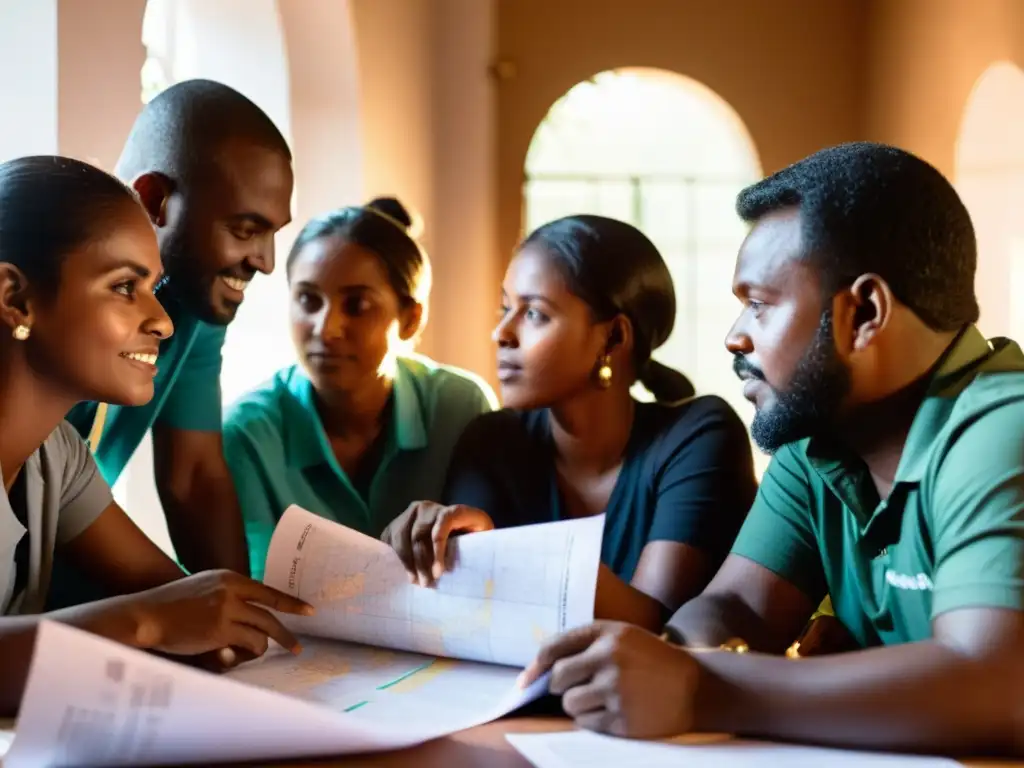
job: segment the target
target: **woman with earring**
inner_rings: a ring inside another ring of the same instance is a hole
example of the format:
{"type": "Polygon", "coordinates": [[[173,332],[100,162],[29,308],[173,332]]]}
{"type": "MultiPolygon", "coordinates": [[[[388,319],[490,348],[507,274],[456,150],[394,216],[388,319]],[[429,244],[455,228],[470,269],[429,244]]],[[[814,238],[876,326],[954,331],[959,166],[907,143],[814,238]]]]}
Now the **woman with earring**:
{"type": "Polygon", "coordinates": [[[161,341],[173,333],[172,323],[153,292],[162,270],[155,232],[133,192],[112,176],[78,161],[50,156],[23,158],[0,164],[0,472],[4,481],[0,501],[0,718],[16,711],[27,675],[36,630],[41,619],[63,622],[131,646],[182,656],[208,656],[211,663],[225,664],[264,653],[270,638],[295,651],[299,644],[270,610],[309,614],[311,608],[298,600],[238,574],[218,571],[187,575],[137,528],[114,501],[84,442],[64,417],[74,403],[87,400],[134,406],[152,399],[161,341]],[[54,556],[58,550],[115,597],[43,614],[54,556]]]}
{"type": "Polygon", "coordinates": [[[479,417],[464,433],[452,460],[442,501],[415,503],[384,532],[383,539],[395,548],[413,578],[428,586],[442,573],[444,544],[449,534],[606,513],[605,529],[595,611],[598,618],[613,618],[655,629],[684,602],[701,591],[726,556],[756,493],[751,449],[744,425],[727,403],[716,396],[697,397],[685,376],[650,359],[651,352],[666,341],[674,326],[676,303],[672,278],[657,248],[635,227],[606,217],[580,215],[557,220],[538,229],[523,242],[505,274],[501,318],[494,332],[504,410],[479,417]],[[637,380],[655,397],[655,402],[637,402],[629,391],[637,380]]]}
{"type": "Polygon", "coordinates": [[[412,353],[426,321],[430,284],[429,260],[412,235],[412,217],[396,198],[379,198],[363,206],[348,207],[309,222],[300,233],[287,259],[286,271],[291,293],[290,322],[299,364],[285,368],[234,404],[224,420],[224,453],[238,489],[254,578],[262,578],[270,539],[278,521],[290,503],[375,537],[415,499],[439,496],[451,453],[465,426],[479,414],[493,410],[497,402],[489,387],[476,377],[412,353]]]}

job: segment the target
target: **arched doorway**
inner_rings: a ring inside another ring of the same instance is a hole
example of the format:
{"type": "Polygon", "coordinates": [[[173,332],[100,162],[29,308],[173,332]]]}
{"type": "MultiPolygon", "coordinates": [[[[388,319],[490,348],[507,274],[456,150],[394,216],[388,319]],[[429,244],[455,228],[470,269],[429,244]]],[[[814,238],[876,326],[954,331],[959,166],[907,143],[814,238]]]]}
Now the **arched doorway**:
{"type": "Polygon", "coordinates": [[[1024,72],[1013,63],[1000,62],[992,65],[979,77],[966,103],[956,147],[955,183],[971,215],[976,231],[979,255],[976,288],[981,308],[981,327],[988,336],[1006,335],[1024,338],[1024,260],[1024,96],[1024,72]]]}
{"type": "Polygon", "coordinates": [[[736,252],[748,228],[733,212],[736,193],[762,176],[758,154],[740,117],[719,95],[690,78],[662,70],[627,68],[603,72],[573,87],[553,105],[534,135],[527,155],[524,194],[524,225],[528,231],[549,220],[573,213],[597,213],[625,220],[642,229],[659,247],[672,273],[679,301],[675,332],[654,357],[690,375],[700,393],[716,393],[729,401],[748,422],[753,410],[741,395],[723,339],[740,309],[730,289],[736,252]]]}

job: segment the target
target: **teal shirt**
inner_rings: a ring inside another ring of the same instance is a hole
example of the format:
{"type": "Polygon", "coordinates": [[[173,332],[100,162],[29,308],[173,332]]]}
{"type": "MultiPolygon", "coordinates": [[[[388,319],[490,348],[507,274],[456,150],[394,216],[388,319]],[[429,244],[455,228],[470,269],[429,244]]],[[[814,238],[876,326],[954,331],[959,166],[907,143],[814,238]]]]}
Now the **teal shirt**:
{"type": "Polygon", "coordinates": [[[880,499],[863,462],[824,438],[805,440],[783,447],[773,459],[732,552],[772,570],[818,602],[828,591],[834,613],[863,647],[920,641],[931,637],[931,622],[940,614],[958,609],[987,607],[1024,610],[1024,355],[1016,343],[1001,338],[989,343],[973,325],[960,335],[938,366],[912,424],[888,498],[880,499]]]}
{"type": "MultiPolygon", "coordinates": [[[[160,298],[174,325],[174,334],[160,344],[153,398],[147,405],[132,407],[108,405],[99,444],[93,447],[94,457],[104,479],[112,487],[149,429],[157,422],[182,430],[220,431],[223,406],[220,385],[223,346],[227,327],[209,325],[197,319],[168,294],[165,287],[160,293],[160,298]]],[[[84,439],[89,437],[99,404],[91,402],[77,404],[66,417],[84,439]]]]}
{"type": "Polygon", "coordinates": [[[441,366],[423,357],[399,358],[393,387],[391,424],[384,434],[380,458],[364,496],[337,463],[315,407],[313,385],[298,365],[286,368],[232,405],[224,418],[224,453],[237,488],[247,536],[253,577],[261,580],[272,531],[287,507],[293,504],[376,538],[412,501],[440,499],[450,455],[465,426],[477,415],[495,409],[497,400],[488,385],[470,374],[441,366]]]}

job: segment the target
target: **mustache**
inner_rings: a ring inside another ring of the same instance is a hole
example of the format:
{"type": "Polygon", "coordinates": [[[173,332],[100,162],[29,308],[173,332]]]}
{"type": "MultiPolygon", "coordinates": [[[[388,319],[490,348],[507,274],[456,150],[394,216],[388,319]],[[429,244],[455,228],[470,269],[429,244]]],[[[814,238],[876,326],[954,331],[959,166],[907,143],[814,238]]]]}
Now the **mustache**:
{"type": "Polygon", "coordinates": [[[733,372],[740,378],[753,378],[761,381],[765,381],[765,377],[762,371],[751,363],[743,355],[735,354],[733,360],[733,372]]]}

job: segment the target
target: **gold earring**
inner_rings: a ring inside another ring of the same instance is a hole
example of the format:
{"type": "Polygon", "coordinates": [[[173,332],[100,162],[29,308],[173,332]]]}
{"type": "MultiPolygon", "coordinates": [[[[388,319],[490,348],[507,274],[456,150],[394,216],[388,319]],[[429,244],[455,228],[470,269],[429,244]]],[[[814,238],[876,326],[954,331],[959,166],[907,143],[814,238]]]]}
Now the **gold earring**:
{"type": "Polygon", "coordinates": [[[28,339],[31,332],[31,328],[24,324],[20,324],[15,327],[12,334],[13,338],[19,341],[24,341],[28,339]]]}
{"type": "Polygon", "coordinates": [[[597,377],[599,386],[603,389],[610,387],[613,377],[613,370],[611,366],[611,361],[610,356],[606,354],[599,359],[599,366],[597,370],[597,377]]]}

